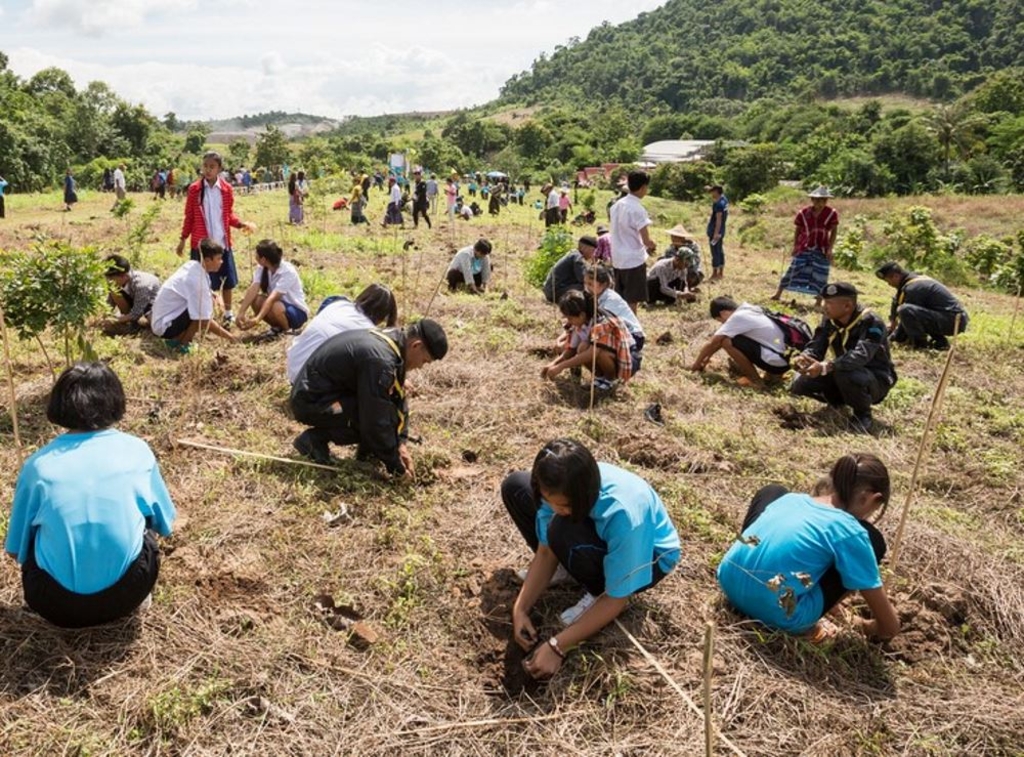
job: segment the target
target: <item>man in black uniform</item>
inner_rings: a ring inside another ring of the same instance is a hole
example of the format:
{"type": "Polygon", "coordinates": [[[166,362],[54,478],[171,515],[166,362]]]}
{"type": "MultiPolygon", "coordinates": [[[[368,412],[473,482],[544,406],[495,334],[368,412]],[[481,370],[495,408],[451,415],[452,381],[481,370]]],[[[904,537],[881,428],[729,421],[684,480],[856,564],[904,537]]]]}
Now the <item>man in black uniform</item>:
{"type": "Polygon", "coordinates": [[[915,348],[928,347],[930,338],[932,347],[941,350],[949,349],[948,337],[953,335],[959,318],[958,334],[966,329],[968,317],[961,303],[944,285],[924,275],[906,271],[897,262],[887,262],[875,273],[897,291],[892,301],[889,328],[891,342],[906,343],[915,348]]]}
{"type": "Polygon", "coordinates": [[[803,352],[793,360],[793,366],[800,375],[793,382],[790,391],[794,396],[806,396],[825,402],[834,407],[849,405],[853,412],[853,429],[863,433],[870,432],[872,424],[871,406],[883,400],[897,380],[896,371],[891,360],[885,323],[875,314],[857,303],[858,292],[850,283],[837,282],[826,286],[821,292],[826,317],[803,352]],[[834,358],[826,359],[830,348],[834,358]]]}
{"type": "Polygon", "coordinates": [[[427,195],[427,182],[423,179],[421,170],[417,168],[414,172],[414,179],[413,214],[414,228],[418,226],[419,216],[422,216],[428,227],[433,228],[428,213],[430,206],[430,201],[427,195]]]}
{"type": "Polygon", "coordinates": [[[413,478],[413,465],[406,446],[408,414],[404,388],[406,372],[443,358],[448,348],[445,332],[438,323],[430,319],[424,319],[401,329],[347,331],[331,337],[315,350],[299,373],[293,386],[290,400],[295,419],[311,427],[294,439],[294,447],[302,454],[321,464],[331,464],[328,442],[342,445],[358,444],[357,459],[378,458],[390,474],[408,479],[413,478]]]}

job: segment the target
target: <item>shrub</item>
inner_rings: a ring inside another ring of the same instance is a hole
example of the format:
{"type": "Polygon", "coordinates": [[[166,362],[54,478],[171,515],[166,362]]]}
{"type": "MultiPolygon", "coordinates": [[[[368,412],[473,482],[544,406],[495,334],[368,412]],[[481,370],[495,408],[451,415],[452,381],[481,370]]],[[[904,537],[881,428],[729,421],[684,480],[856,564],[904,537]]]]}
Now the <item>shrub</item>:
{"type": "Polygon", "coordinates": [[[714,165],[707,161],[693,161],[689,162],[660,165],[652,174],[650,192],[656,196],[686,201],[700,200],[704,195],[704,186],[715,183],[714,165]]]}
{"type": "Polygon", "coordinates": [[[723,176],[727,191],[734,200],[741,200],[750,194],[768,191],[776,186],[782,174],[782,164],[776,144],[767,143],[738,148],[729,151],[723,169],[723,176]]]}
{"type": "Polygon", "coordinates": [[[990,278],[999,267],[1009,261],[1012,255],[1012,249],[1006,244],[986,235],[981,235],[968,242],[965,246],[965,259],[969,266],[981,276],[986,279],[990,278]]]}
{"type": "Polygon", "coordinates": [[[571,232],[563,226],[554,226],[547,230],[537,251],[526,260],[525,275],[526,279],[532,286],[541,287],[549,271],[560,258],[573,249],[574,245],[574,238],[571,232]]]}
{"type": "Polygon", "coordinates": [[[944,281],[963,284],[968,280],[966,264],[956,256],[962,244],[962,235],[955,233],[944,235],[935,226],[930,209],[922,206],[912,206],[904,215],[892,214],[882,227],[888,241],[874,252],[874,262],[879,263],[885,260],[896,260],[913,269],[941,275],[944,281]]]}
{"type": "Polygon", "coordinates": [[[833,262],[838,268],[854,271],[863,270],[865,266],[863,259],[865,251],[865,231],[867,220],[863,215],[856,215],[850,224],[847,224],[843,233],[837,240],[833,252],[833,262]]]}

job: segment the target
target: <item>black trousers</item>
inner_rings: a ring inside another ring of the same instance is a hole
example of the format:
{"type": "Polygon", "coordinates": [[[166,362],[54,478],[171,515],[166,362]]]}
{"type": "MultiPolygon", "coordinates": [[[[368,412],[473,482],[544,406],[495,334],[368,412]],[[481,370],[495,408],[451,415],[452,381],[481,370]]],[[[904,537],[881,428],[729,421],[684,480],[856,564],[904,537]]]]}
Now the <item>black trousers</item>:
{"type": "Polygon", "coordinates": [[[3,194],[3,190],[0,190],[0,219],[5,218],[5,200],[3,194]]]}
{"type": "Polygon", "coordinates": [[[745,335],[737,335],[730,338],[731,344],[738,350],[755,366],[772,375],[782,375],[789,371],[789,364],[781,366],[773,365],[764,361],[761,349],[761,345],[745,335]]]}
{"type": "MultiPolygon", "coordinates": [[[[954,335],[957,313],[946,311],[938,311],[911,304],[903,304],[897,308],[898,322],[897,328],[893,336],[894,341],[922,342],[930,337],[941,342],[947,337],[954,335]]],[[[968,321],[966,314],[960,314],[959,334],[966,329],[968,321]]]]}
{"type": "Polygon", "coordinates": [[[358,400],[354,397],[339,400],[342,408],[341,413],[334,413],[322,405],[315,405],[293,397],[290,404],[296,420],[311,427],[310,431],[316,438],[343,446],[355,444],[359,444],[361,439],[358,422],[358,400]]]}
{"type": "MultiPolygon", "coordinates": [[[[772,484],[761,488],[754,496],[747,511],[741,529],[741,533],[755,522],[770,504],[789,492],[784,486],[772,484]]],[[[844,586],[839,572],[833,564],[822,576],[818,583],[823,593],[824,600],[823,613],[828,613],[850,590],[844,586]]],[[[885,556],[887,547],[884,537],[874,525],[867,521],[858,520],[868,533],[877,563],[881,563],[885,556]]]]}
{"type": "MultiPolygon", "coordinates": [[[[447,279],[449,291],[455,291],[461,285],[466,283],[464,275],[460,270],[454,269],[450,269],[447,273],[447,279]]],[[[482,274],[473,274],[474,284],[478,287],[482,286],[482,274]]]]}
{"type": "Polygon", "coordinates": [[[77,594],[65,588],[35,562],[34,548],[30,548],[28,558],[22,566],[22,581],[25,600],[29,607],[54,625],[66,628],[80,628],[98,625],[122,618],[132,613],[151,592],[159,574],[160,554],[155,537],[147,530],[139,557],[131,564],[118,582],[104,590],[91,594],[77,594]]]}
{"type": "Polygon", "coordinates": [[[872,405],[877,404],[885,398],[890,388],[886,379],[862,367],[847,370],[839,369],[827,375],[814,378],[807,376],[798,376],[794,381],[789,392],[795,396],[807,396],[835,407],[848,405],[856,415],[869,415],[872,405]]]}
{"type": "MultiPolygon", "coordinates": [[[[674,305],[677,301],[676,297],[668,295],[661,291],[661,282],[657,278],[647,279],[648,296],[646,301],[650,304],[663,303],[670,305],[674,305]]],[[[682,283],[681,277],[670,282],[668,285],[678,290],[682,283]]]]}
{"type": "Polygon", "coordinates": [[[428,215],[429,205],[426,203],[421,204],[413,203],[413,216],[414,226],[418,227],[419,217],[421,216],[426,223],[428,228],[432,228],[431,220],[428,215]]]}
{"type": "Polygon", "coordinates": [[[547,208],[545,212],[545,227],[549,227],[560,223],[561,219],[560,211],[558,207],[547,208]]]}
{"type": "MultiPolygon", "coordinates": [[[[578,523],[556,515],[550,521],[548,529],[548,545],[569,574],[593,596],[598,596],[606,590],[603,562],[608,550],[607,545],[597,534],[593,519],[588,518],[578,523]]],[[[536,552],[539,546],[535,520],[541,504],[534,499],[528,471],[518,471],[508,475],[500,486],[503,502],[511,518],[532,551],[536,552]]],[[[660,582],[666,576],[657,563],[657,555],[652,553],[652,582],[638,591],[645,591],[660,582]]]]}

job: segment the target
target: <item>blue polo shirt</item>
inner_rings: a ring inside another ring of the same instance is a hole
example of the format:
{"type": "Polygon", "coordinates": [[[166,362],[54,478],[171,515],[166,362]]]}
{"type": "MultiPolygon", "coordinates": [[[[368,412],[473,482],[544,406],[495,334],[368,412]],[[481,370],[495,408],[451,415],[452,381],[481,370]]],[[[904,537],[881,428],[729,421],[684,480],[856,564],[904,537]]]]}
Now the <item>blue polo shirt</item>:
{"type": "Polygon", "coordinates": [[[728,207],[729,205],[727,197],[723,194],[717,200],[713,202],[711,213],[707,228],[707,235],[710,239],[714,235],[715,225],[715,216],[718,212],[722,212],[721,237],[724,238],[726,231],[726,227],[728,216],[728,207]]]}
{"type": "Polygon", "coordinates": [[[772,627],[793,633],[801,633],[813,627],[824,612],[824,597],[818,582],[826,571],[833,566],[839,571],[844,587],[852,591],[880,588],[882,584],[878,566],[868,533],[854,517],[845,511],[816,502],[807,494],[789,493],[772,502],[726,553],[717,571],[720,586],[732,604],[743,613],[772,627]]]}
{"type": "MultiPolygon", "coordinates": [[[[598,496],[589,516],[594,522],[597,533],[607,546],[607,553],[603,562],[606,592],[611,597],[624,598],[646,587],[652,582],[654,561],[666,575],[678,564],[680,557],[679,537],[659,496],[649,484],[637,475],[611,464],[599,463],[601,484],[598,496]]],[[[539,543],[546,546],[548,527],[555,513],[547,502],[542,501],[535,520],[539,543]]]]}
{"type": "Polygon", "coordinates": [[[169,536],[176,512],[152,451],[142,439],[111,429],[93,432],[62,434],[31,456],[25,463],[18,478],[6,541],[6,551],[16,556],[19,563],[26,563],[30,545],[34,545],[36,563],[63,587],[77,594],[94,594],[115,584],[140,554],[147,525],[162,535],[169,536]]]}

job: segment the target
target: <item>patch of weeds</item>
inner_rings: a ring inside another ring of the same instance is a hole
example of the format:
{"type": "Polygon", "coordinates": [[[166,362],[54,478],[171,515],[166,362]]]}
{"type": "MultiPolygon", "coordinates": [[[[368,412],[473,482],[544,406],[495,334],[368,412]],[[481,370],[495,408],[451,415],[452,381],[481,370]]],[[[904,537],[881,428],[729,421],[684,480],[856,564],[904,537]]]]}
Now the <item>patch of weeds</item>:
{"type": "Polygon", "coordinates": [[[147,702],[146,724],[151,732],[175,733],[185,728],[191,721],[200,716],[209,714],[216,704],[227,701],[227,695],[231,685],[225,680],[215,678],[193,689],[176,686],[153,695],[147,702]]]}
{"type": "Polygon", "coordinates": [[[923,505],[919,510],[929,520],[950,533],[962,533],[965,529],[976,530],[979,524],[974,517],[962,511],[941,505],[923,505]]]}
{"type": "Polygon", "coordinates": [[[516,348],[517,336],[517,332],[511,330],[507,328],[498,327],[488,329],[483,344],[485,351],[492,353],[503,353],[516,348]]]}
{"type": "Polygon", "coordinates": [[[384,621],[385,625],[397,630],[405,628],[409,625],[411,614],[426,601],[425,590],[430,582],[427,575],[428,560],[419,554],[411,553],[405,556],[394,578],[384,580],[383,588],[391,600],[391,607],[384,621]]]}
{"type": "Polygon", "coordinates": [[[333,277],[318,269],[305,267],[300,270],[300,277],[307,300],[315,302],[333,294],[338,294],[340,289],[333,277]]]}
{"type": "Polygon", "coordinates": [[[1002,484],[1010,482],[1016,478],[1020,462],[1010,450],[998,447],[993,447],[982,452],[981,459],[988,480],[992,483],[1002,484]]]}
{"type": "Polygon", "coordinates": [[[898,411],[908,410],[924,397],[929,396],[932,388],[920,380],[906,376],[901,376],[894,387],[890,391],[884,402],[884,406],[888,409],[898,411]]]}
{"type": "Polygon", "coordinates": [[[511,299],[499,302],[490,312],[490,319],[493,324],[508,327],[519,332],[525,331],[541,326],[541,321],[527,313],[521,304],[511,299]]]}
{"type": "Polygon", "coordinates": [[[938,426],[935,437],[935,446],[939,449],[949,452],[963,452],[967,451],[969,445],[966,437],[961,427],[943,423],[938,426]]]}

